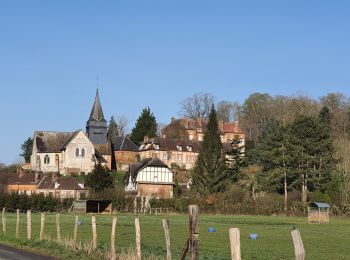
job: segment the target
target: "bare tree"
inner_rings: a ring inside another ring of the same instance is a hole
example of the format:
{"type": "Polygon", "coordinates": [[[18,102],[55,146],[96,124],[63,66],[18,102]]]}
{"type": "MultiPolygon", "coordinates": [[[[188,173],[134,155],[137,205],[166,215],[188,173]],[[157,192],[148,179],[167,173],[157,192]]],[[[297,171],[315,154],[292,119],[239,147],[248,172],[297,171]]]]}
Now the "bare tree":
{"type": "Polygon", "coordinates": [[[118,128],[120,137],[121,136],[125,136],[129,131],[129,123],[127,118],[123,115],[119,116],[117,116],[116,121],[118,128]]]}
{"type": "Polygon", "coordinates": [[[187,98],[181,102],[181,110],[180,114],[185,117],[192,118],[190,119],[204,118],[208,118],[210,111],[211,107],[214,103],[215,102],[215,98],[212,94],[208,93],[197,93],[190,97],[187,98]]]}
{"type": "Polygon", "coordinates": [[[238,102],[220,101],[217,105],[217,114],[218,120],[221,120],[225,122],[231,122],[235,121],[239,119],[240,111],[240,105],[238,102]]]}
{"type": "Polygon", "coordinates": [[[157,126],[157,136],[162,136],[162,132],[163,128],[168,124],[162,123],[158,123],[157,126]]]}

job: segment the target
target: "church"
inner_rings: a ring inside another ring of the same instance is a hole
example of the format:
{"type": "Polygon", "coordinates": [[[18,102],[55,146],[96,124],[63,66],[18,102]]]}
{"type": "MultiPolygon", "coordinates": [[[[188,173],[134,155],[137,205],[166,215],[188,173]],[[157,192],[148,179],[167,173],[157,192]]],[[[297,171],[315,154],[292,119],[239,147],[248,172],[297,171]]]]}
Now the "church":
{"type": "Polygon", "coordinates": [[[34,131],[33,146],[31,157],[31,170],[46,173],[58,173],[63,175],[72,174],[90,173],[98,162],[111,168],[111,146],[108,141],[107,134],[107,121],[105,120],[99,96],[98,88],[97,90],[94,103],[88,120],[86,124],[86,132],[79,130],[72,132],[38,131],[34,131]]]}

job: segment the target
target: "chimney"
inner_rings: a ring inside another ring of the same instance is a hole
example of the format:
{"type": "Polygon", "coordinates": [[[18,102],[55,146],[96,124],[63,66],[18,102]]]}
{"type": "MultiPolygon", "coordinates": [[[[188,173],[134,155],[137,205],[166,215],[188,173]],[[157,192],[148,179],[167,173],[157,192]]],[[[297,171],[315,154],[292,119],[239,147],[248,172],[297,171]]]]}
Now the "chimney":
{"type": "Polygon", "coordinates": [[[171,117],[171,123],[172,123],[177,119],[175,117],[171,117]]]}
{"type": "Polygon", "coordinates": [[[59,184],[56,180],[55,185],[54,189],[55,188],[56,190],[59,186],[59,184]]]}
{"type": "Polygon", "coordinates": [[[52,180],[53,182],[56,178],[56,173],[53,172],[52,175],[52,180]]]}

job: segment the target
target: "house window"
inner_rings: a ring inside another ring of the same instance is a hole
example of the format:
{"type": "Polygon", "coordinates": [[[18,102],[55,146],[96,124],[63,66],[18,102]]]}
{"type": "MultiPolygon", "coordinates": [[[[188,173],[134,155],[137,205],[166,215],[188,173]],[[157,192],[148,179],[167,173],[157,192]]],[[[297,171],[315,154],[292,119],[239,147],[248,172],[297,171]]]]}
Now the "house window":
{"type": "Polygon", "coordinates": [[[163,154],[163,160],[167,160],[167,154],[165,154],[167,153],[163,154]]]}
{"type": "Polygon", "coordinates": [[[82,148],[81,153],[81,157],[85,157],[85,150],[86,149],[82,148]]]}
{"type": "Polygon", "coordinates": [[[76,157],[79,157],[79,150],[80,149],[76,148],[76,157]]]}
{"type": "Polygon", "coordinates": [[[182,155],[178,155],[178,162],[182,162],[182,155]]]}
{"type": "Polygon", "coordinates": [[[50,163],[50,159],[48,155],[45,155],[44,160],[44,164],[49,164],[50,163]]]}
{"type": "Polygon", "coordinates": [[[86,192],[81,192],[80,195],[80,199],[85,199],[86,198],[85,193],[86,192]]]}

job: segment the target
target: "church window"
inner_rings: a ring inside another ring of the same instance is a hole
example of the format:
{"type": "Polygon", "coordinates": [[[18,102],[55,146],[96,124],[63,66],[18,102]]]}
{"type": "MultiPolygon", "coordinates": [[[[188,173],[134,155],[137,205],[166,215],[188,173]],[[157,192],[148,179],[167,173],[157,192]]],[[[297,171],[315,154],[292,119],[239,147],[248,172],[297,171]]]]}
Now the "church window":
{"type": "Polygon", "coordinates": [[[45,155],[44,160],[44,164],[49,164],[50,163],[50,159],[48,155],[45,155]]]}
{"type": "Polygon", "coordinates": [[[85,157],[85,150],[86,149],[82,148],[81,153],[81,157],[85,157]]]}
{"type": "Polygon", "coordinates": [[[79,148],[76,148],[76,154],[75,152],[76,157],[79,157],[79,148]]]}
{"type": "Polygon", "coordinates": [[[57,153],[55,156],[55,164],[58,165],[59,165],[59,156],[57,153]]]}

